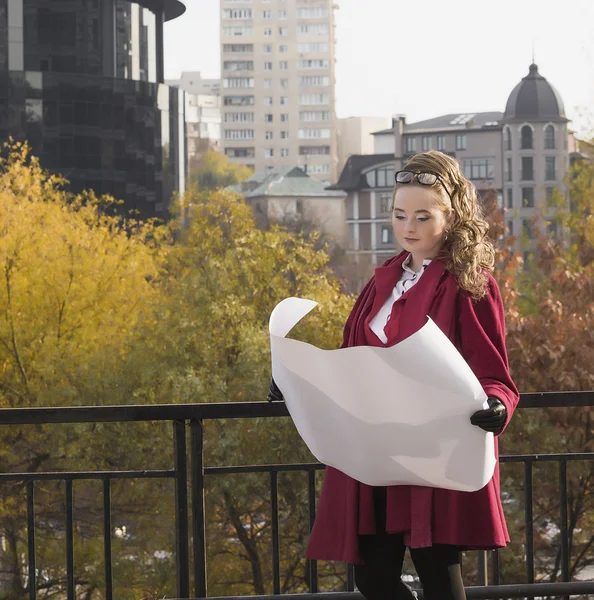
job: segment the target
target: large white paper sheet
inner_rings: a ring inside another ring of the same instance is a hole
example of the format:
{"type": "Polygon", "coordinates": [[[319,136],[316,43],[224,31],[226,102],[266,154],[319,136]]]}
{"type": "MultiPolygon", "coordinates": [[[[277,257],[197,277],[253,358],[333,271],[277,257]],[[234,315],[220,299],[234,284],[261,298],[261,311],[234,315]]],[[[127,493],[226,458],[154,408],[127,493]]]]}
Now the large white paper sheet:
{"type": "Polygon", "coordinates": [[[327,351],[306,343],[285,337],[297,323],[318,304],[314,301],[298,298],[288,298],[277,304],[270,317],[269,326],[271,341],[273,377],[283,393],[289,411],[298,431],[312,453],[320,462],[338,469],[361,482],[374,486],[408,484],[443,488],[462,491],[475,491],[485,486],[494,474],[495,462],[493,435],[469,423],[472,412],[487,406],[485,393],[476,377],[457,350],[431,319],[417,333],[389,349],[364,346],[327,351]]]}

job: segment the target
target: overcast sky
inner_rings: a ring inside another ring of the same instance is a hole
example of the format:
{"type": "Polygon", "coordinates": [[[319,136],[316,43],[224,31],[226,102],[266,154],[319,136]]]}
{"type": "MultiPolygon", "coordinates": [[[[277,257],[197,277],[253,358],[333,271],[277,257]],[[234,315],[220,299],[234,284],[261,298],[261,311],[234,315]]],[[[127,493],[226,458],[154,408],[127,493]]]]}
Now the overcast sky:
{"type": "MultiPolygon", "coordinates": [[[[528,71],[534,45],[539,72],[560,92],[573,128],[581,132],[592,131],[594,122],[594,0],[567,0],[560,2],[545,0],[425,0],[421,2],[397,0],[336,0],[336,31],[337,45],[336,88],[338,117],[359,116],[379,116],[389,118],[392,114],[403,113],[409,122],[455,112],[503,111],[509,93],[528,71]]],[[[182,71],[201,71],[204,77],[219,77],[219,0],[182,0],[188,8],[183,16],[165,25],[165,78],[177,78],[182,71]]]]}

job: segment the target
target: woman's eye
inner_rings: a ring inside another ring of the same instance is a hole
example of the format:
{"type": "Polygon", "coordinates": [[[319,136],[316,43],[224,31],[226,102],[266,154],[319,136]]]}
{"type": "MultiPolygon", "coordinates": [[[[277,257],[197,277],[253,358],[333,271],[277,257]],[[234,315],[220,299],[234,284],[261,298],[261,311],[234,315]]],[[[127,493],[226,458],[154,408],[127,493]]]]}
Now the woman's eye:
{"type": "Polygon", "coordinates": [[[428,221],[430,217],[418,217],[418,221],[423,221],[421,222],[428,221]]]}
{"type": "Polygon", "coordinates": [[[395,219],[400,220],[405,220],[405,216],[401,215],[394,215],[395,217],[395,219]]]}

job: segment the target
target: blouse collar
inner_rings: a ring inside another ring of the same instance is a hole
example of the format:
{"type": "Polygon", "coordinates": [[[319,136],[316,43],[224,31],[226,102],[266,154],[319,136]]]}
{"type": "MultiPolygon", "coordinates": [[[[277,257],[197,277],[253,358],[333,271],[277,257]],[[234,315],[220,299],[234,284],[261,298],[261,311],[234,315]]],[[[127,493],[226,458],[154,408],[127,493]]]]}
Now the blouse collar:
{"type": "MultiPolygon", "coordinates": [[[[412,254],[409,254],[402,264],[402,266],[403,270],[413,274],[414,274],[418,273],[415,271],[409,266],[412,260],[412,254]]],[[[425,269],[432,261],[432,259],[424,259],[422,265],[421,272],[425,270],[425,269]]]]}

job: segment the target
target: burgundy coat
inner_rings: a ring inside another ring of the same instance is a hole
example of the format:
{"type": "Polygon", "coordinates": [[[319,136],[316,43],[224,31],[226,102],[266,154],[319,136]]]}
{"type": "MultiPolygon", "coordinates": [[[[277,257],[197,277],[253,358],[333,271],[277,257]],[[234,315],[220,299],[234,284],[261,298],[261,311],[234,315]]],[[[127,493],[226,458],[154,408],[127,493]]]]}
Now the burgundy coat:
{"type": "MultiPolygon", "coordinates": [[[[442,262],[436,258],[425,270],[418,283],[412,287],[394,304],[391,317],[385,330],[388,341],[385,346],[392,346],[420,330],[429,315],[458,349],[482,385],[487,395],[498,398],[507,408],[508,422],[519,400],[518,391],[509,373],[505,339],[504,311],[498,285],[489,273],[488,295],[478,301],[473,301],[468,294],[460,289],[453,275],[446,270],[442,262]]],[[[435,544],[454,544],[470,549],[490,549],[505,546],[509,539],[500,498],[499,471],[497,466],[490,482],[479,491],[465,492],[419,486],[391,486],[387,488],[387,532],[404,534],[405,543],[412,548],[425,547],[435,544]]],[[[375,533],[372,488],[331,467],[327,467],[315,522],[305,554],[312,559],[335,560],[358,564],[362,562],[358,549],[358,535],[375,533]]],[[[375,270],[375,274],[362,291],[345,325],[343,347],[366,345],[384,346],[369,328],[369,322],[382,306],[402,274],[402,263],[408,255],[404,251],[375,270]]]]}

